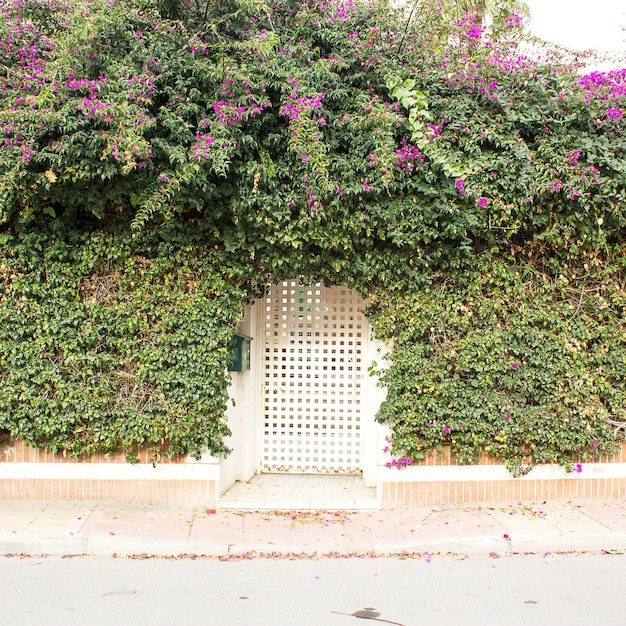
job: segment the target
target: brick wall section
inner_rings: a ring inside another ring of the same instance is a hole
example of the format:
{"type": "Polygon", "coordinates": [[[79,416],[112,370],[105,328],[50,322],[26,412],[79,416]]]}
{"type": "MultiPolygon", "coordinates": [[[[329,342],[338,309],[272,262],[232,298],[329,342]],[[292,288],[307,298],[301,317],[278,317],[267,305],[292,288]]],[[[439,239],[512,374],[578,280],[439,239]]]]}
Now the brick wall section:
{"type": "MultiPolygon", "coordinates": [[[[449,446],[444,446],[442,451],[433,450],[421,460],[412,464],[417,466],[454,465],[463,465],[456,462],[451,453],[449,446]]],[[[623,442],[620,450],[615,456],[598,456],[595,461],[599,463],[619,463],[626,462],[626,442],[623,442]]],[[[478,465],[501,465],[499,461],[485,452],[482,452],[478,465]]]]}
{"type": "MultiPolygon", "coordinates": [[[[103,500],[119,502],[187,506],[198,506],[215,507],[217,495],[217,485],[215,480],[184,479],[179,480],[105,479],[73,478],[0,478],[0,500],[74,500],[97,501],[103,500]]],[[[9,443],[0,444],[0,463],[53,463],[79,465],[84,464],[128,464],[124,453],[108,455],[98,454],[91,457],[86,456],[75,458],[61,454],[52,454],[40,449],[30,447],[20,440],[9,443]]],[[[152,454],[142,451],[137,454],[140,463],[152,464],[152,454]]],[[[184,463],[184,457],[175,457],[171,460],[164,457],[158,463],[165,464],[184,463]]]]}
{"type": "MultiPolygon", "coordinates": [[[[532,479],[532,472],[528,477],[506,480],[428,481],[411,482],[393,481],[381,483],[382,509],[395,509],[414,506],[430,506],[461,503],[474,504],[489,502],[532,501],[590,499],[617,499],[626,497],[626,478],[585,478],[583,473],[574,478],[532,479]]],[[[433,451],[414,466],[442,466],[457,465],[448,447],[440,451],[433,451]]],[[[598,457],[596,463],[626,463],[626,442],[621,445],[619,453],[612,457],[598,457]]],[[[500,464],[493,458],[483,453],[479,465],[496,465],[500,464]]],[[[583,463],[583,472],[589,472],[594,463],[583,463]]]]}
{"type": "MultiPolygon", "coordinates": [[[[125,453],[107,454],[96,454],[92,456],[83,455],[79,457],[73,457],[67,454],[53,454],[42,449],[32,447],[21,441],[11,441],[11,443],[4,443],[0,445],[0,462],[67,463],[127,463],[125,453]]],[[[152,463],[153,455],[146,450],[137,451],[136,457],[140,463],[152,463]]],[[[176,456],[171,459],[164,457],[159,458],[159,463],[183,463],[186,457],[176,456]]]]}
{"type": "Polygon", "coordinates": [[[390,482],[382,484],[382,508],[391,510],[406,507],[443,505],[448,504],[476,504],[488,502],[533,501],[560,501],[589,499],[612,500],[626,497],[626,478],[535,480],[529,479],[506,481],[437,481],[413,482],[390,482]]]}
{"type": "Polygon", "coordinates": [[[216,502],[216,481],[206,480],[97,480],[75,479],[40,479],[0,479],[0,500],[52,500],[111,501],[124,503],[185,506],[214,507],[216,502]]]}

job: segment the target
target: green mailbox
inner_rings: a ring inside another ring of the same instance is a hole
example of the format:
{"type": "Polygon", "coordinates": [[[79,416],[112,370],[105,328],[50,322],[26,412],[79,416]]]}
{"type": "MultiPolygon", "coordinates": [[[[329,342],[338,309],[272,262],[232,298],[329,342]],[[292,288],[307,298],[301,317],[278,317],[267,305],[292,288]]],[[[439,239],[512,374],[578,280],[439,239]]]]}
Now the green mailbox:
{"type": "Polygon", "coordinates": [[[250,370],[250,343],[253,338],[243,335],[235,334],[233,340],[233,350],[228,370],[232,372],[240,372],[250,370]]]}

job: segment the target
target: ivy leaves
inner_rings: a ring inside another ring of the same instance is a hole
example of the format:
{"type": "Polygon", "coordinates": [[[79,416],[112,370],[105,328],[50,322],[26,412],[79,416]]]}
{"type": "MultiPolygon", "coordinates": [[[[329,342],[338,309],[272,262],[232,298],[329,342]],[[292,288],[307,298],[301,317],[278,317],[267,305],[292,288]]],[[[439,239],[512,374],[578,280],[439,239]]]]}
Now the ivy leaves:
{"type": "Polygon", "coordinates": [[[581,77],[576,64],[547,65],[523,54],[517,19],[500,16],[487,33],[467,16],[452,19],[427,2],[411,20],[385,5],[239,1],[201,4],[110,2],[75,0],[37,12],[32,3],[16,1],[2,15],[0,86],[0,273],[0,394],[3,425],[28,440],[77,452],[168,443],[171,451],[223,450],[226,351],[241,305],[267,280],[305,274],[354,285],[373,298],[372,319],[380,336],[393,339],[392,367],[382,377],[390,392],[379,416],[394,427],[394,450],[415,459],[431,446],[448,442],[463,461],[486,449],[518,469],[543,459],[561,461],[611,448],[610,421],[623,419],[623,317],[619,259],[625,224],[624,71],[581,77]],[[590,279],[580,276],[586,262],[590,279]]]}
{"type": "Polygon", "coordinates": [[[451,273],[438,275],[428,289],[398,293],[389,304],[373,297],[371,316],[380,337],[392,340],[391,367],[381,373],[383,384],[388,387],[388,397],[378,416],[392,426],[392,453],[398,457],[420,458],[433,447],[446,443],[461,463],[477,462],[483,450],[502,460],[514,474],[524,473],[538,463],[553,461],[570,467],[577,459],[591,460],[614,451],[613,424],[624,423],[623,403],[626,399],[626,384],[616,363],[626,363],[623,302],[618,294],[623,278],[619,250],[616,255],[595,266],[589,258],[585,268],[573,264],[568,270],[558,265],[559,276],[550,276],[555,267],[524,262],[515,265],[487,256],[475,258],[476,265],[462,276],[451,273]]]}
{"type": "Polygon", "coordinates": [[[15,436],[54,451],[65,450],[76,455],[124,449],[130,454],[140,446],[163,455],[198,454],[205,448],[215,454],[225,453],[223,438],[229,432],[223,417],[228,398],[225,372],[230,356],[229,348],[232,332],[241,314],[241,303],[246,297],[226,269],[223,274],[219,268],[226,260],[215,248],[197,249],[200,231],[173,225],[165,245],[154,233],[132,238],[130,232],[45,232],[4,242],[0,254],[7,273],[15,277],[0,295],[0,405],[0,425],[15,436]]]}

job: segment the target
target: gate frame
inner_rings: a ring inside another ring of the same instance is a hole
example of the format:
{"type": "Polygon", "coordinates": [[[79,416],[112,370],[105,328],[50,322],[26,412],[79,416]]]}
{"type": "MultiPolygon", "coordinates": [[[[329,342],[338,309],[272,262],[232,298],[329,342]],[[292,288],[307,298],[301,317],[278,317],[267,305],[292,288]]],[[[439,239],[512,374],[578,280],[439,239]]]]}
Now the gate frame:
{"type": "MultiPolygon", "coordinates": [[[[243,321],[239,329],[241,333],[252,337],[250,352],[250,370],[245,372],[233,372],[229,392],[234,403],[227,408],[228,425],[233,434],[225,441],[232,450],[230,456],[221,460],[220,485],[221,494],[236,481],[248,481],[254,474],[261,473],[263,449],[262,435],[264,426],[263,403],[265,332],[265,298],[260,298],[247,307],[243,321]]],[[[360,423],[361,437],[361,464],[365,484],[370,487],[378,487],[378,466],[384,463],[382,451],[388,430],[375,422],[375,416],[386,394],[385,390],[377,385],[378,377],[369,373],[372,363],[381,359],[380,351],[384,351],[384,344],[372,337],[372,326],[364,315],[363,336],[361,350],[362,367],[360,423]]]]}

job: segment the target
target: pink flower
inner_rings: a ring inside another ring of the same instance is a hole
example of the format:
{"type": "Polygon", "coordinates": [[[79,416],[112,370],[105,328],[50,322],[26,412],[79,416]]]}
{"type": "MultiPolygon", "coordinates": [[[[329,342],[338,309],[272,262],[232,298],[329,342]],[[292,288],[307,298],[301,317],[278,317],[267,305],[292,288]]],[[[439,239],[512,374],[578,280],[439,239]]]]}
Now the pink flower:
{"type": "Polygon", "coordinates": [[[379,158],[377,154],[372,153],[367,156],[367,160],[370,167],[375,167],[377,162],[379,158]]]}
{"type": "Polygon", "coordinates": [[[613,119],[620,119],[624,114],[623,109],[611,108],[606,111],[606,113],[608,118],[613,119]]]}
{"type": "Polygon", "coordinates": [[[576,149],[571,153],[567,155],[568,161],[569,161],[571,165],[576,166],[580,157],[580,151],[576,149]]]}
{"type": "Polygon", "coordinates": [[[478,206],[483,208],[486,207],[488,203],[488,199],[485,197],[481,197],[476,200],[477,207],[478,206]]]}
{"type": "Polygon", "coordinates": [[[482,29],[477,26],[472,27],[467,33],[468,38],[480,39],[481,38],[483,33],[483,29],[482,29]]]}

